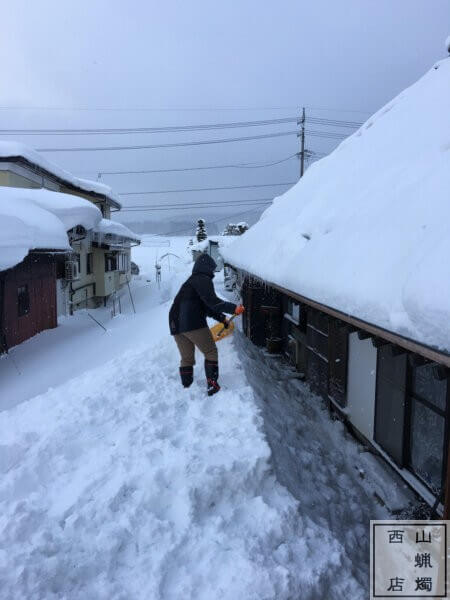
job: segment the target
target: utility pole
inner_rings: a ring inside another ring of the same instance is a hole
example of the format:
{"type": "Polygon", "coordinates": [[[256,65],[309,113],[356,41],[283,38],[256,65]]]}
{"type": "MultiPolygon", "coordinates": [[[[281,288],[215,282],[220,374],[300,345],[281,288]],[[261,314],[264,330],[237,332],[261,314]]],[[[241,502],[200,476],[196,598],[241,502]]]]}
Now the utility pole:
{"type": "Polygon", "coordinates": [[[305,147],[305,109],[304,106],[302,111],[301,128],[301,140],[300,163],[300,177],[303,177],[304,173],[304,169],[305,147]]]}

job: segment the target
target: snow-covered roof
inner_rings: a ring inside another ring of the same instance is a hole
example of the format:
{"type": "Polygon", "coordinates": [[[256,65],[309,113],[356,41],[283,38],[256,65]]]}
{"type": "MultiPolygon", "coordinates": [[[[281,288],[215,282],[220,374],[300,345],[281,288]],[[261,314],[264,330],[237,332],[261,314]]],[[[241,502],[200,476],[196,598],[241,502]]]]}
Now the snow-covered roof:
{"type": "Polygon", "coordinates": [[[439,62],[417,82],[381,109],[329,156],[311,166],[301,181],[279,198],[262,214],[260,221],[222,253],[229,263],[304,296],[420,342],[450,350],[450,278],[448,274],[448,258],[450,254],[450,57],[439,62]]]}
{"type": "Polygon", "coordinates": [[[200,242],[194,243],[189,249],[194,250],[202,251],[202,252],[208,248],[210,241],[218,243],[220,248],[225,247],[231,244],[235,238],[234,236],[230,236],[212,235],[207,238],[207,239],[200,242]]]}
{"type": "Polygon", "coordinates": [[[114,193],[110,187],[100,182],[79,178],[73,175],[45,158],[40,154],[22,143],[0,140],[0,158],[4,159],[11,158],[21,158],[32,164],[37,166],[65,182],[86,192],[92,192],[106,197],[119,209],[121,206],[118,195],[114,193]]]}
{"type": "Polygon", "coordinates": [[[94,232],[106,235],[113,235],[139,242],[142,240],[139,235],[131,231],[131,230],[121,223],[107,219],[101,219],[94,229],[94,232]]]}
{"type": "Polygon", "coordinates": [[[91,229],[101,220],[101,212],[94,204],[78,196],[51,191],[44,189],[31,189],[4,187],[0,187],[0,271],[10,268],[21,262],[27,255],[30,250],[42,249],[61,250],[70,250],[67,231],[80,224],[87,229],[91,229]]]}

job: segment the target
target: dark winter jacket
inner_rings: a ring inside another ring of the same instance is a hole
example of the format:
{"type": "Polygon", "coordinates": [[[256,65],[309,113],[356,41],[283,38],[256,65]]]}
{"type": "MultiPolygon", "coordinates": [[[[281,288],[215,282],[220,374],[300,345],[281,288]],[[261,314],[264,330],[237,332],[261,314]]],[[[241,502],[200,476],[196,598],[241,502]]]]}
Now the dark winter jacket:
{"type": "Polygon", "coordinates": [[[211,317],[220,322],[224,322],[226,318],[223,313],[234,313],[237,305],[222,300],[216,296],[212,282],[216,265],[215,261],[208,254],[202,254],[196,261],[193,268],[192,274],[181,287],[170,309],[169,320],[170,331],[172,335],[207,327],[206,316],[211,317]]]}

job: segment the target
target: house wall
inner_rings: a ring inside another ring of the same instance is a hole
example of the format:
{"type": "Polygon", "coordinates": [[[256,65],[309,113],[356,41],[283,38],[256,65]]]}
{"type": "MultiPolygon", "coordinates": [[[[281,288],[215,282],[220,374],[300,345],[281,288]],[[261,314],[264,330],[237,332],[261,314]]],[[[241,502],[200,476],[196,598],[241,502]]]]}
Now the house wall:
{"type": "Polygon", "coordinates": [[[57,323],[56,288],[56,270],[54,260],[44,255],[30,254],[24,261],[12,269],[0,273],[3,285],[3,296],[1,320],[1,329],[8,349],[30,338],[43,330],[56,327],[57,323]],[[19,315],[18,288],[26,288],[29,304],[26,314],[19,315]]]}
{"type": "Polygon", "coordinates": [[[108,248],[97,248],[93,247],[94,257],[94,272],[96,284],[96,288],[95,293],[97,297],[105,298],[118,291],[131,280],[131,250],[128,246],[120,249],[108,248]],[[114,268],[111,270],[105,270],[106,260],[108,256],[112,258],[114,263],[114,268]],[[120,256],[124,255],[127,257],[125,261],[128,268],[122,270],[120,256]]]}
{"type": "Polygon", "coordinates": [[[89,308],[96,307],[98,304],[95,299],[96,295],[97,280],[97,276],[93,268],[90,274],[87,269],[88,254],[92,253],[94,258],[96,249],[92,247],[89,234],[86,238],[72,244],[75,254],[79,261],[79,270],[80,278],[71,283],[70,297],[71,307],[73,311],[82,308],[89,308]]]}
{"type": "MultiPolygon", "coordinates": [[[[329,401],[330,410],[336,411],[358,437],[374,448],[382,450],[383,455],[414,488],[428,501],[440,494],[446,480],[447,464],[447,449],[449,445],[450,401],[449,369],[420,355],[398,347],[363,330],[357,330],[352,326],[299,301],[281,292],[282,319],[280,328],[286,359],[303,375],[313,391],[329,401]]],[[[279,292],[250,277],[238,273],[234,280],[243,282],[240,286],[243,304],[246,308],[243,321],[244,334],[256,344],[262,346],[266,335],[266,325],[259,308],[269,299],[273,300],[279,292]]]]}
{"type": "Polygon", "coordinates": [[[60,186],[55,178],[41,174],[23,165],[12,162],[2,161],[0,164],[0,185],[10,187],[15,187],[31,189],[44,187],[55,192],[60,190],[60,186]]]}

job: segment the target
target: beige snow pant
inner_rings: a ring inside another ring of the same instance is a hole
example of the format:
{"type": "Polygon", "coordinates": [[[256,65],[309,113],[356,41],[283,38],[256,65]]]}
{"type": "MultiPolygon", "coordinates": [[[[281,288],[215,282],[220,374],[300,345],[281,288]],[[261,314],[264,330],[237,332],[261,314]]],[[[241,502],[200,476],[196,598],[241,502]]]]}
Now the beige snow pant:
{"type": "Polygon", "coordinates": [[[213,339],[212,334],[209,328],[205,327],[197,330],[190,331],[175,335],[174,338],[179,350],[181,357],[180,367],[194,366],[195,362],[195,347],[197,347],[203,354],[206,360],[214,362],[218,362],[218,353],[216,344],[213,339]]]}

